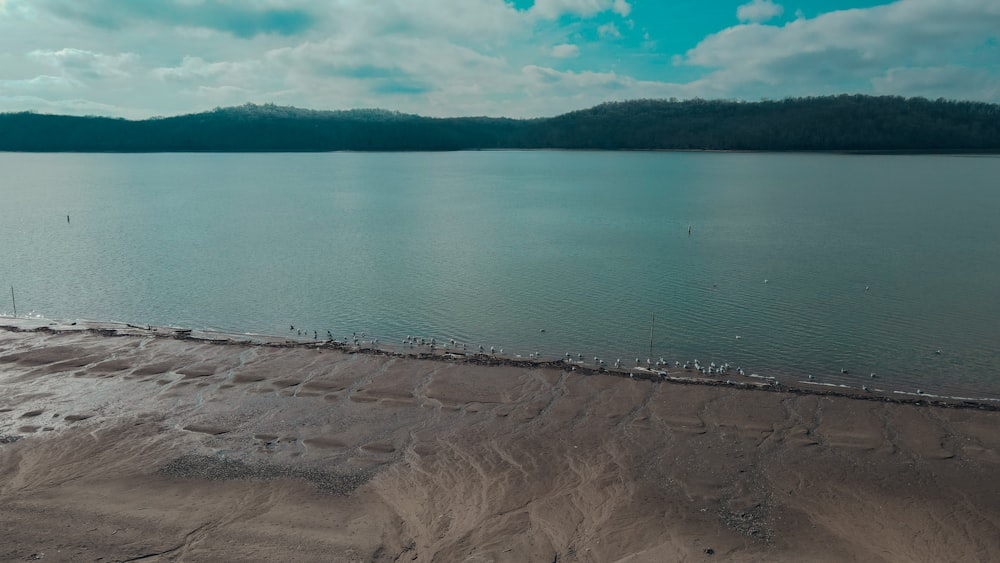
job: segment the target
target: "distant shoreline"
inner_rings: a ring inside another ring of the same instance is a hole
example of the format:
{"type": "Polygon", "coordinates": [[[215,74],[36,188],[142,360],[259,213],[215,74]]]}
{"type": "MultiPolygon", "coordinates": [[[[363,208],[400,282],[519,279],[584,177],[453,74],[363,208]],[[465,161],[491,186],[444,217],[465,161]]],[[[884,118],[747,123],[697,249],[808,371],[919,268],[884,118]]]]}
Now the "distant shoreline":
{"type": "Polygon", "coordinates": [[[21,154],[216,154],[304,154],[349,153],[376,154],[470,152],[589,152],[612,153],[683,153],[756,154],[817,154],[875,156],[912,156],[927,155],[985,157],[1000,157],[1000,149],[907,149],[885,150],[841,149],[706,149],[636,148],[485,148],[459,148],[457,149],[409,149],[387,150],[325,149],[303,149],[299,150],[283,149],[239,150],[198,150],[194,149],[162,150],[34,150],[0,149],[0,153],[21,154]]]}
{"type": "Polygon", "coordinates": [[[612,102],[551,117],[524,119],[497,117],[427,117],[378,109],[323,111],[263,104],[247,104],[199,113],[141,120],[31,113],[0,113],[0,150],[31,152],[224,152],[436,151],[507,149],[835,152],[938,154],[965,153],[1000,152],[1000,125],[997,104],[925,98],[845,95],[752,102],[725,100],[636,100],[612,102]]]}
{"type": "Polygon", "coordinates": [[[537,359],[491,353],[450,350],[446,347],[418,346],[408,351],[405,347],[361,341],[358,345],[337,340],[297,339],[273,335],[249,334],[148,325],[144,326],[119,322],[64,322],[47,319],[26,319],[0,316],[0,330],[11,332],[41,332],[54,334],[87,333],[109,337],[150,337],[178,339],[214,345],[257,347],[333,350],[348,354],[397,357],[416,360],[498,367],[502,366],[533,369],[555,369],[587,376],[602,375],[681,385],[696,385],[766,392],[782,392],[800,395],[825,396],[903,405],[926,406],[941,408],[1000,411],[1000,401],[983,398],[951,397],[925,393],[919,395],[890,389],[861,389],[840,385],[795,381],[790,383],[781,382],[773,377],[728,373],[717,376],[704,375],[692,369],[680,367],[668,367],[663,369],[598,367],[581,362],[547,358],[537,359]]]}

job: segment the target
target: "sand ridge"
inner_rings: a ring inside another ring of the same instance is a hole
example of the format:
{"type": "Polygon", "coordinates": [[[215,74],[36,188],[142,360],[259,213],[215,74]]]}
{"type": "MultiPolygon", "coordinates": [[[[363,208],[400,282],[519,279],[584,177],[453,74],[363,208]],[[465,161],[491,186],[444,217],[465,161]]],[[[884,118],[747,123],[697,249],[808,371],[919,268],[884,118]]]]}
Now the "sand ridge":
{"type": "Polygon", "coordinates": [[[995,430],[1000,412],[973,408],[938,408],[913,402],[859,400],[841,396],[721,385],[689,385],[576,371],[550,365],[501,365],[419,360],[306,346],[218,345],[187,338],[165,338],[135,326],[128,331],[0,331],[0,525],[7,531],[0,559],[97,560],[510,561],[988,561],[1000,555],[1000,437],[995,430]]]}

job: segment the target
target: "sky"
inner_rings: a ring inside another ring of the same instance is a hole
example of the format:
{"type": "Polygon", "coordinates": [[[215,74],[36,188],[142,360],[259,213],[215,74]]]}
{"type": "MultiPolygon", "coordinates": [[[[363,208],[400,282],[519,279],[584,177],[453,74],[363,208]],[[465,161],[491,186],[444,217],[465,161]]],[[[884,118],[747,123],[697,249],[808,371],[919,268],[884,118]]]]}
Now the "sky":
{"type": "Polygon", "coordinates": [[[267,103],[323,110],[381,108],[429,116],[551,116],[609,101],[645,98],[754,100],[850,93],[1000,102],[1000,0],[369,0],[0,0],[0,112],[14,111],[141,118],[192,113],[247,103],[267,103]]]}

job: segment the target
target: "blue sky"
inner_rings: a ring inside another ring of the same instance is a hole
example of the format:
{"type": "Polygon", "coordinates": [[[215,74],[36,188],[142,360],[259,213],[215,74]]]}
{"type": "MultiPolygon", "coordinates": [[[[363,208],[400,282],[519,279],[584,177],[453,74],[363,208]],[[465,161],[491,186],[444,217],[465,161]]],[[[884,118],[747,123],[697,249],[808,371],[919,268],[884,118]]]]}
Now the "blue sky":
{"type": "Polygon", "coordinates": [[[526,117],[554,115],[611,100],[642,98],[780,99],[784,97],[846,93],[883,94],[1000,102],[1000,0],[905,0],[887,1],[767,0],[199,0],[0,0],[0,110],[135,117],[188,113],[250,102],[323,109],[382,108],[434,116],[480,115],[526,117]]]}

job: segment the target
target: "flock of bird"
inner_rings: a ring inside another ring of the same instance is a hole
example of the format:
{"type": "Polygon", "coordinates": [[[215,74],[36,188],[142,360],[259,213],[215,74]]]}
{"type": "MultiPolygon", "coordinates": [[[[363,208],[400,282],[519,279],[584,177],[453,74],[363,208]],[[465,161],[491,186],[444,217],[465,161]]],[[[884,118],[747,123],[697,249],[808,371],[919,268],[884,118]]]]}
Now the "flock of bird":
{"type": "MultiPolygon", "coordinates": [[[[672,364],[662,356],[655,360],[651,358],[642,359],[637,356],[631,365],[618,357],[613,363],[613,369],[618,370],[632,369],[664,373],[671,367],[687,371],[693,370],[707,376],[735,373],[745,377],[746,373],[742,367],[733,368],[728,362],[717,364],[713,362],[704,365],[697,359],[682,362],[676,360],[672,364]]],[[[406,335],[401,342],[401,348],[411,350],[426,349],[432,353],[439,351],[468,353],[470,344],[461,342],[453,338],[439,341],[436,337],[425,337],[406,335]]],[[[379,348],[379,338],[369,338],[366,332],[353,332],[351,336],[338,340],[334,339],[332,331],[326,330],[326,341],[358,347],[369,345],[375,348],[379,348]]],[[[493,346],[487,347],[481,344],[473,351],[481,355],[498,356],[504,357],[504,349],[493,346]]],[[[560,359],[568,364],[587,365],[582,353],[573,354],[568,352],[560,359]]],[[[598,356],[594,356],[592,366],[597,369],[608,369],[607,361],[598,356]]],[[[296,329],[294,325],[290,325],[289,330],[298,336],[308,338],[309,330],[296,329]]],[[[529,359],[543,359],[542,353],[539,351],[527,354],[529,359]]],[[[319,340],[319,332],[313,329],[312,334],[314,340],[319,340]]],[[[522,358],[522,354],[514,354],[511,358],[522,358]]]]}
{"type": "MultiPolygon", "coordinates": [[[[617,371],[637,370],[667,375],[667,370],[671,368],[694,371],[706,376],[720,376],[735,373],[745,377],[747,373],[741,366],[734,367],[728,362],[703,364],[697,359],[682,362],[674,360],[673,365],[662,356],[655,360],[636,357],[632,363],[616,358],[611,367],[617,371]]],[[[407,335],[402,340],[401,344],[403,349],[415,350],[425,348],[432,354],[438,351],[468,353],[470,344],[459,342],[453,338],[440,341],[434,337],[423,337],[407,335]]],[[[379,345],[378,337],[367,340],[367,332],[353,332],[351,337],[345,337],[340,341],[335,340],[331,331],[326,330],[326,341],[346,345],[351,344],[355,347],[359,348],[366,344],[378,349],[379,345]]],[[[581,352],[574,355],[568,351],[560,360],[568,364],[587,365],[581,352]]],[[[608,369],[607,361],[598,356],[594,356],[592,366],[597,369],[608,369]]],[[[489,345],[488,355],[504,357],[504,349],[489,345]]],[[[290,325],[290,331],[295,332],[298,336],[308,338],[309,330],[296,329],[294,325],[290,325]]],[[[541,351],[528,354],[529,359],[543,359],[541,351]]],[[[481,344],[477,348],[479,355],[487,355],[487,348],[481,344]]],[[[314,340],[319,340],[319,332],[313,329],[312,334],[314,340]]],[[[840,369],[840,375],[849,375],[848,369],[840,369]]],[[[862,390],[868,392],[873,390],[866,385],[861,385],[862,390]]],[[[868,376],[874,380],[878,375],[872,371],[868,376]]],[[[775,378],[767,377],[774,384],[780,384],[775,378]]],[[[810,373],[806,378],[811,381],[816,378],[810,373]]],[[[522,354],[514,354],[511,358],[522,358],[522,354]]],[[[943,352],[938,349],[933,353],[939,356],[943,352]]],[[[917,389],[917,394],[924,394],[923,390],[917,389]]],[[[750,377],[762,377],[750,373],[750,377]]],[[[870,287],[866,285],[864,289],[868,291],[870,287]]],[[[737,341],[743,337],[736,335],[737,341]]],[[[765,279],[763,283],[767,284],[769,280],[765,279]]]]}

